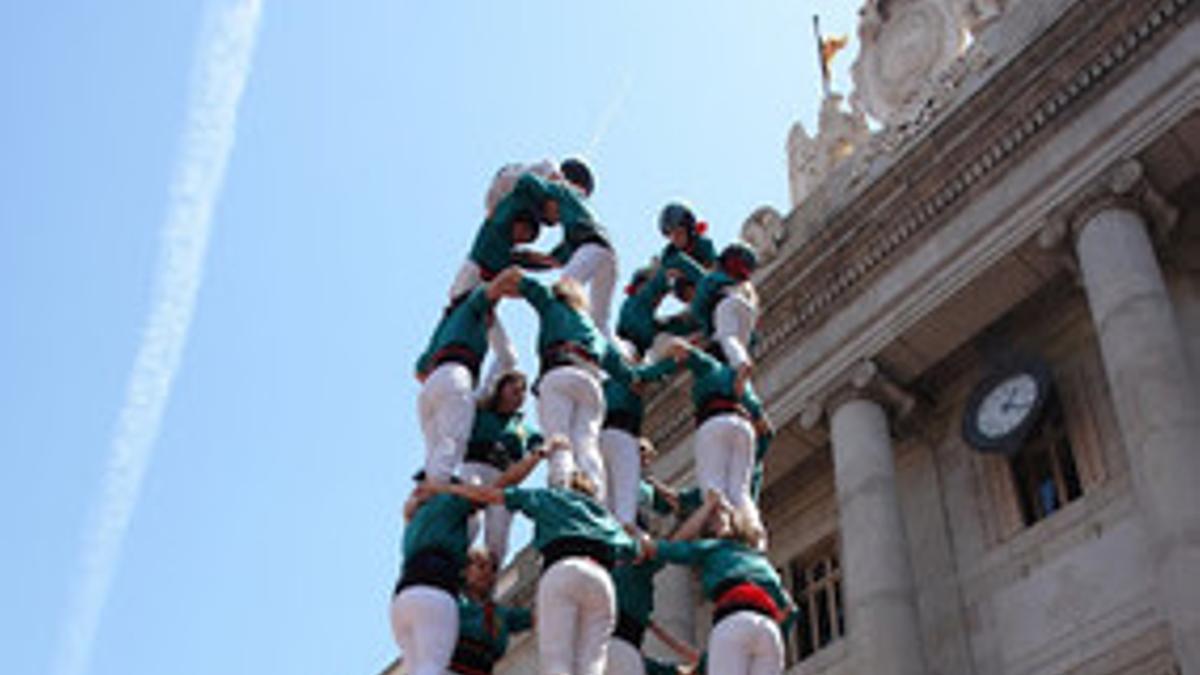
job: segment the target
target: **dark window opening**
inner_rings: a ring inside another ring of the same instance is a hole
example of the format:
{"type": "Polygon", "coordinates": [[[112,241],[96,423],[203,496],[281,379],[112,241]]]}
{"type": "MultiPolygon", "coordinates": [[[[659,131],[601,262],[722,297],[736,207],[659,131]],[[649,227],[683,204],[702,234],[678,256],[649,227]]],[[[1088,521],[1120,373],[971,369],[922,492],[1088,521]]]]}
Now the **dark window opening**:
{"type": "Polygon", "coordinates": [[[1081,496],[1083,492],[1073,451],[1067,432],[1061,408],[1056,401],[1052,401],[1045,418],[1020,452],[1009,461],[1023,522],[1028,527],[1044,519],[1081,496]]]}

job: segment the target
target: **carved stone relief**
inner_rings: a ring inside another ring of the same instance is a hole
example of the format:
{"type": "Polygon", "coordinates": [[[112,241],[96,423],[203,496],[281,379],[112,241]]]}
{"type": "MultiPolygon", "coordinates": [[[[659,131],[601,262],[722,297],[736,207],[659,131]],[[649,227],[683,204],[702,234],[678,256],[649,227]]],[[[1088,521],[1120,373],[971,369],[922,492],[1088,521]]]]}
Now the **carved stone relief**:
{"type": "Polygon", "coordinates": [[[759,257],[761,263],[765,263],[774,258],[785,235],[782,217],[775,209],[769,206],[762,206],[754,211],[743,224],[741,230],[741,239],[753,246],[759,257]]]}
{"type": "Polygon", "coordinates": [[[920,95],[923,85],[952,64],[966,47],[966,35],[960,13],[963,5],[977,5],[995,8],[997,1],[983,2],[979,0],[869,0],[860,12],[859,34],[860,46],[858,57],[851,69],[855,85],[853,104],[886,125],[898,124],[911,117],[915,108],[921,105],[920,95]]]}

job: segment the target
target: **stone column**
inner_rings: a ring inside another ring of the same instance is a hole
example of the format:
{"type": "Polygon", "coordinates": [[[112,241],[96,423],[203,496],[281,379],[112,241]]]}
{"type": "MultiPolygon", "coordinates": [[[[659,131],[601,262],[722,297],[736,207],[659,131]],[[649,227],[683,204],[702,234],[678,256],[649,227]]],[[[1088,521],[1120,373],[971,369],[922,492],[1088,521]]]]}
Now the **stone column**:
{"type": "Polygon", "coordinates": [[[1200,399],[1171,302],[1143,216],[1129,206],[1113,205],[1091,213],[1079,228],[1076,251],[1122,435],[1129,457],[1134,488],[1150,536],[1161,607],[1171,626],[1175,649],[1184,675],[1200,675],[1200,399]]]}
{"type": "Polygon", "coordinates": [[[834,408],[831,418],[831,428],[844,574],[843,591],[847,614],[847,630],[857,672],[896,675],[923,675],[926,671],[907,540],[897,495],[894,459],[887,414],[881,404],[862,395],[852,395],[834,408]]]}

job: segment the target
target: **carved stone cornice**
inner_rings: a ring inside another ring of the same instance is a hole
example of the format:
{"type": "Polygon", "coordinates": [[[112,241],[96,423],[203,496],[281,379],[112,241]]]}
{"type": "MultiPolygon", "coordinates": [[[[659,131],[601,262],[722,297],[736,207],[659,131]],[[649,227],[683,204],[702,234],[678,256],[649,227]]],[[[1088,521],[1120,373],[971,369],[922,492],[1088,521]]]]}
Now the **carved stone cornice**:
{"type": "Polygon", "coordinates": [[[1112,0],[1078,2],[1050,30],[992,78],[983,94],[950,112],[950,116],[840,212],[827,215],[825,223],[795,251],[783,251],[780,259],[759,282],[761,296],[766,299],[756,358],[761,364],[814,330],[863,292],[894,261],[949,222],[969,199],[997,181],[1046,136],[1070,123],[1085,101],[1112,86],[1168,34],[1179,28],[1197,4],[1194,0],[1160,0],[1149,5],[1112,0]]]}
{"type": "Polygon", "coordinates": [[[852,400],[866,399],[881,404],[895,420],[907,418],[916,407],[917,398],[887,374],[876,361],[867,359],[857,363],[840,377],[825,391],[811,398],[802,410],[799,421],[802,427],[809,430],[816,428],[823,421],[828,422],[833,413],[843,404],[852,400]]]}
{"type": "Polygon", "coordinates": [[[1038,244],[1042,249],[1056,253],[1074,256],[1075,244],[1079,235],[1093,216],[1102,211],[1115,208],[1127,209],[1139,213],[1147,220],[1154,238],[1159,245],[1164,245],[1179,222],[1180,210],[1170,203],[1147,177],[1143,165],[1136,159],[1126,158],[1112,165],[1072,199],[1052,211],[1038,237],[1038,244]]]}

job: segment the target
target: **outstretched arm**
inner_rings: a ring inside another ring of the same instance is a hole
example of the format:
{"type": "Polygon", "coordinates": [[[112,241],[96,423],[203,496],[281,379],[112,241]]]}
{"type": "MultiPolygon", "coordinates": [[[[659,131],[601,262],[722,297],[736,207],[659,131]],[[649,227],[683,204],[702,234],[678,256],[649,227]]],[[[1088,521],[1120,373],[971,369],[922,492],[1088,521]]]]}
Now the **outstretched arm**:
{"type": "Polygon", "coordinates": [[[425,484],[417,491],[432,494],[453,494],[478,504],[499,505],[504,504],[504,494],[503,489],[491,486],[448,483],[441,484],[425,484]]]}
{"type": "Polygon", "coordinates": [[[523,248],[514,250],[513,255],[514,260],[523,268],[531,270],[544,270],[561,267],[561,262],[550,254],[528,249],[523,248]]]}
{"type": "Polygon", "coordinates": [[[709,490],[705,495],[704,503],[690,515],[671,537],[671,541],[683,541],[697,539],[701,534],[705,524],[715,509],[724,508],[724,498],[716,490],[709,490]]]}
{"type": "Polygon", "coordinates": [[[539,462],[549,456],[551,452],[569,446],[569,442],[563,436],[554,436],[546,445],[540,446],[528,453],[522,459],[508,467],[503,474],[498,477],[493,486],[500,489],[521,484],[536,467],[539,462]]]}
{"type": "Polygon", "coordinates": [[[665,645],[685,662],[690,664],[694,664],[698,662],[700,658],[700,652],[691,644],[671,634],[665,630],[655,622],[651,621],[648,627],[651,632],[665,645]]]}

